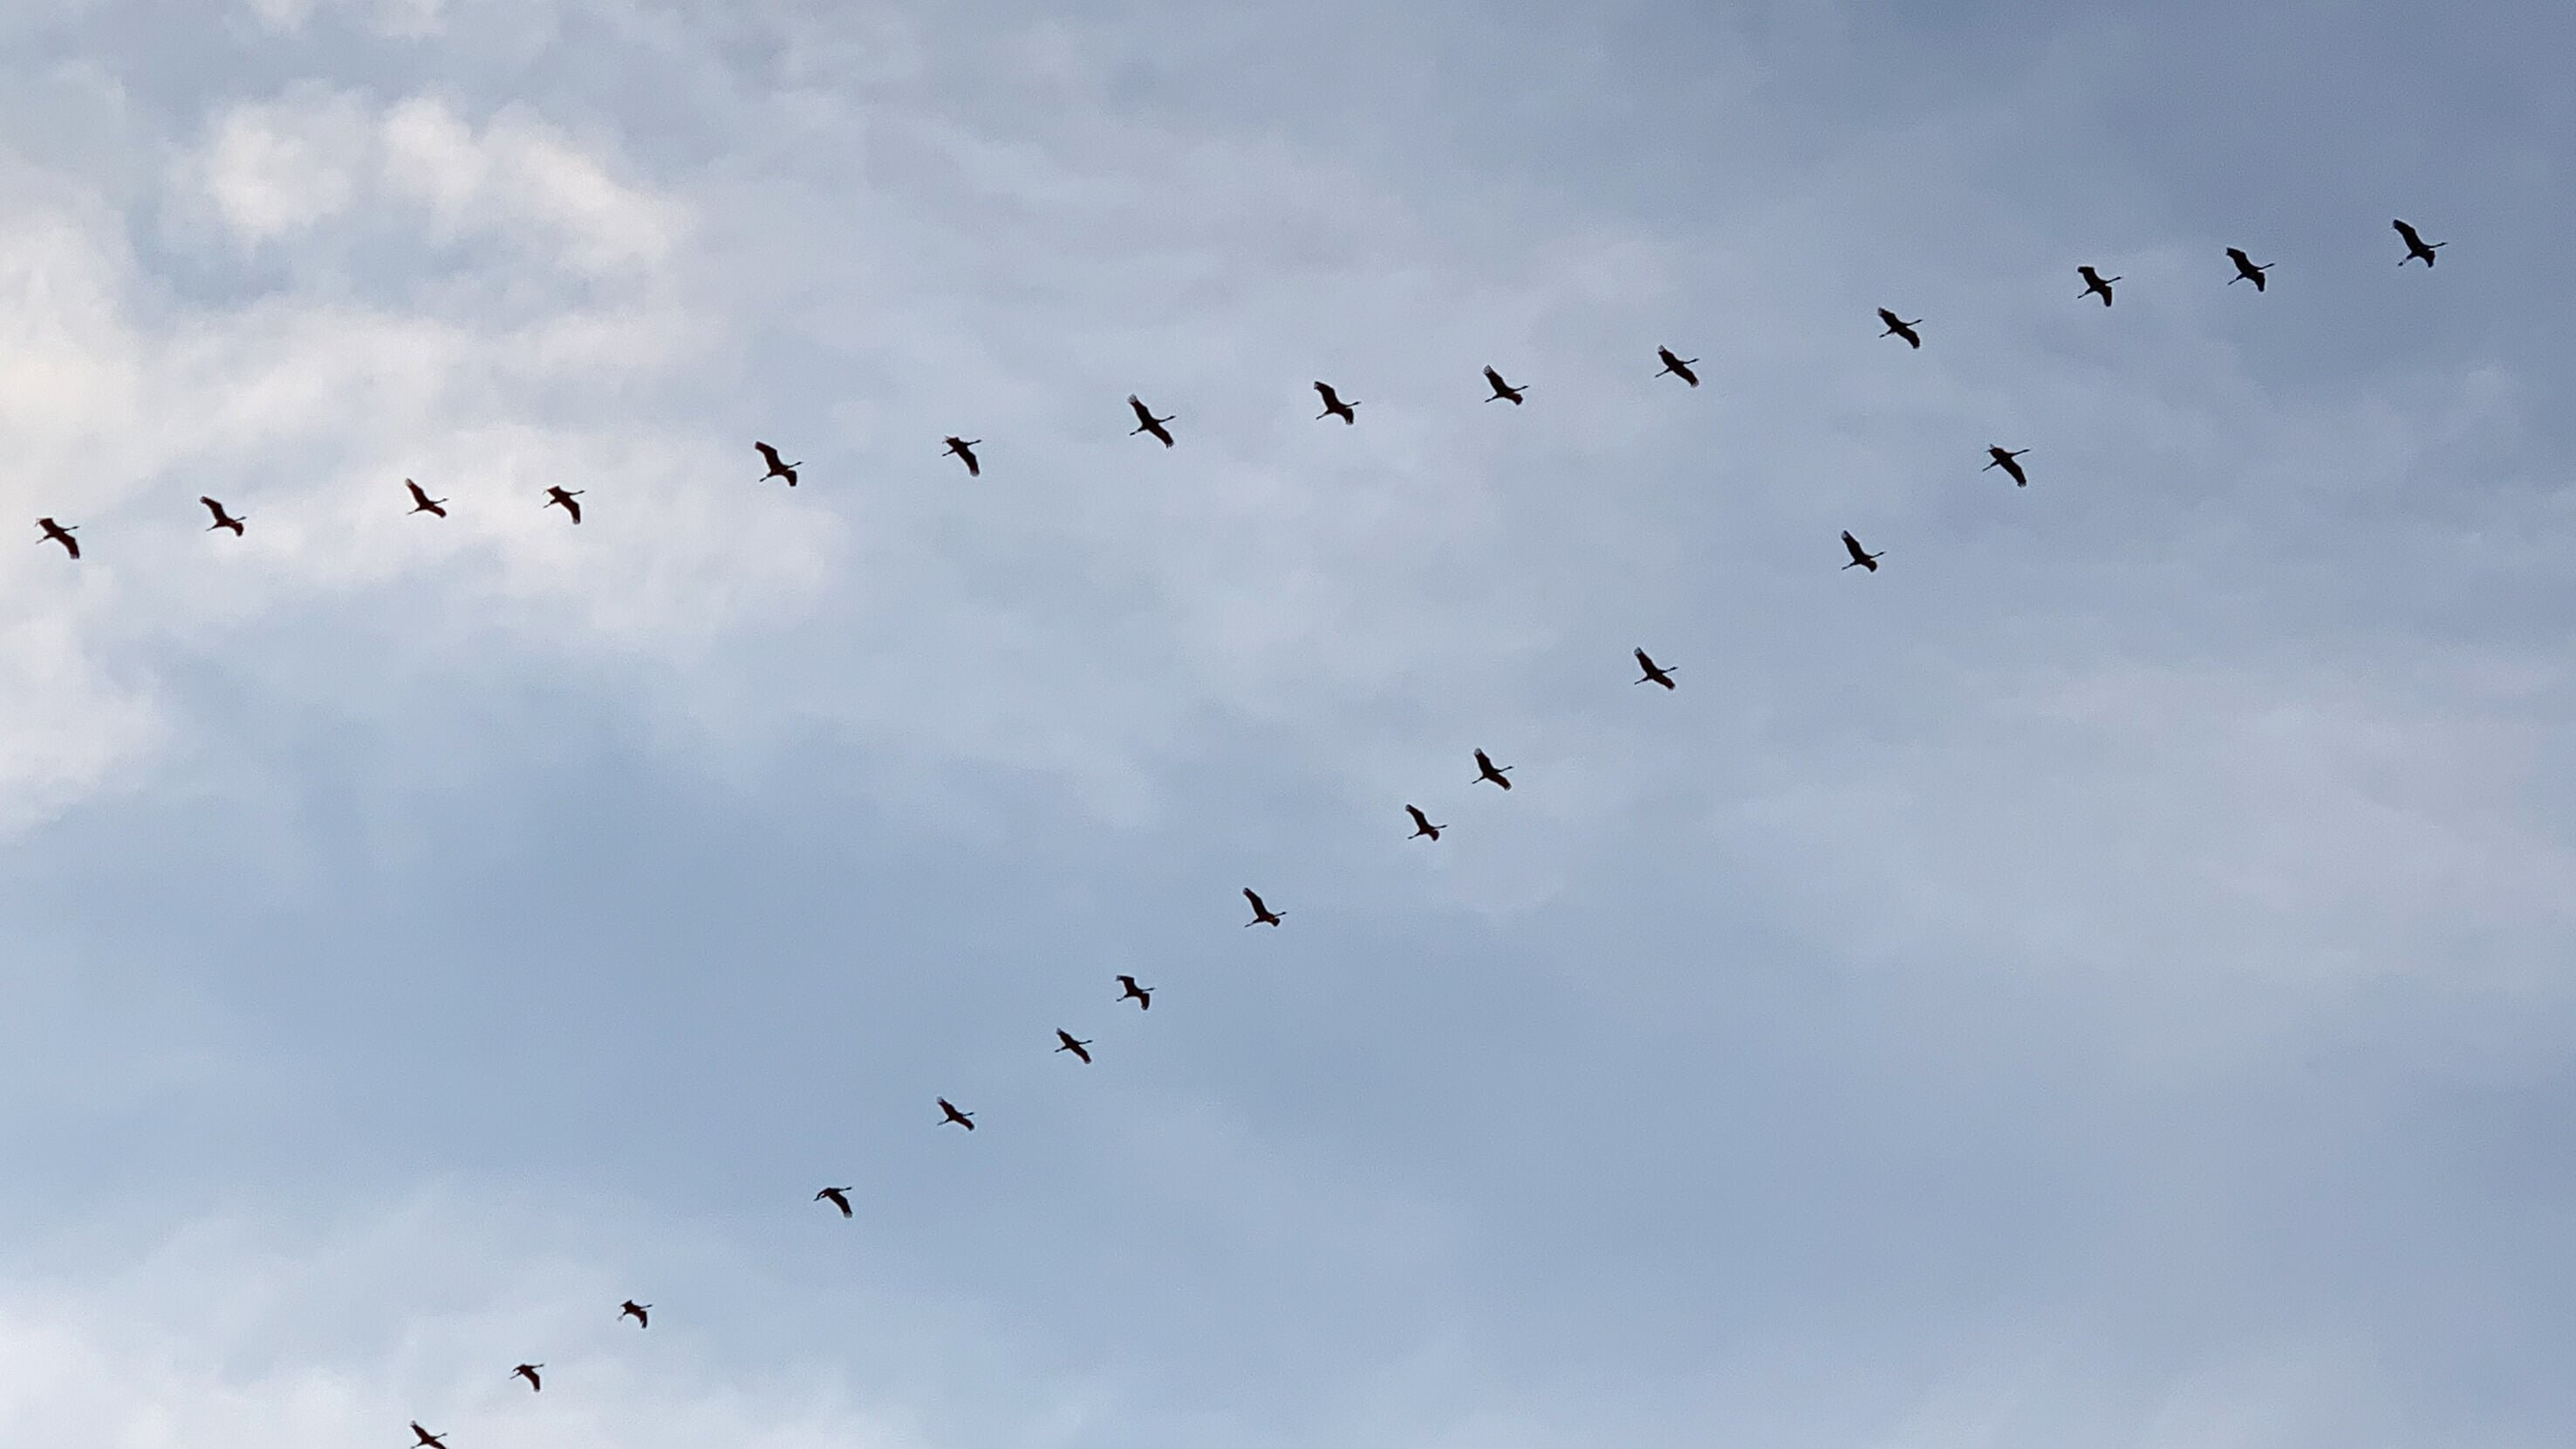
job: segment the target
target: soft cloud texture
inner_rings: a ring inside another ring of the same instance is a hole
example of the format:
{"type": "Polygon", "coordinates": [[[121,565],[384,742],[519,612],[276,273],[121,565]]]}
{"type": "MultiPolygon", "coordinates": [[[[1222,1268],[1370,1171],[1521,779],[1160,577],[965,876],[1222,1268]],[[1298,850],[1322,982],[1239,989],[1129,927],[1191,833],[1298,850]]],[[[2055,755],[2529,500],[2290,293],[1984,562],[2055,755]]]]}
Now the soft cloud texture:
{"type": "Polygon", "coordinates": [[[0,558],[0,912],[1,1196],[0,1439],[121,1445],[400,1443],[411,1417],[478,1443],[2166,1446],[2557,1443],[2566,1420],[2569,818],[2564,360],[2546,253],[2570,222],[2554,11],[2437,20],[2322,5],[2257,16],[2183,4],[2113,21],[1990,5],[1911,24],[1844,6],[1105,8],[261,0],[231,12],[98,3],[11,15],[0,254],[0,496],[83,528],[77,566],[33,538],[0,558]],[[2396,269],[2391,213],[2453,241],[2436,270],[2396,269]],[[1125,436],[1129,391],[1176,416],[1177,449],[1125,436]],[[2225,245],[2281,263],[2267,294],[2225,286],[2225,245]],[[755,437],[806,461],[800,488],[756,482],[755,437]],[[1873,337],[1877,305],[1926,319],[1921,353],[1873,337]],[[1978,470],[1988,444],[2030,448],[2028,490],[1978,470]],[[1703,359],[1699,391],[1651,376],[1659,343],[1703,359]],[[1355,428],[1312,419],[1315,378],[1362,403],[1355,428]],[[1674,695],[1629,683],[1638,644],[1681,670],[1674,695]],[[2078,298],[2078,261],[2125,277],[2110,311],[2078,298]],[[1878,575],[1838,570],[1841,528],[1888,552],[1878,575]],[[1279,932],[1239,927],[1244,884],[1290,912],[1279,932]],[[1484,363],[1531,387],[1523,409],[1481,402],[1484,363]],[[245,539],[203,533],[202,492],[250,519],[245,539]],[[1471,783],[1473,747],[1516,767],[1510,796],[1471,783]],[[446,521],[405,515],[404,477],[452,501],[446,521]],[[981,480],[939,453],[947,433],[984,438],[981,480]],[[580,527],[540,507],[549,484],[586,489],[580,527]],[[1161,988],[1150,1016],[1115,1002],[1118,971],[1161,988]],[[1097,1040],[1092,1068],[1046,1051],[1058,1026],[1097,1040]],[[808,1200],[823,1182],[855,1184],[853,1223],[808,1200]],[[935,1095],[979,1112],[974,1136],[936,1127],[935,1095]],[[1408,800],[1450,831],[1405,841],[1408,800]]]}

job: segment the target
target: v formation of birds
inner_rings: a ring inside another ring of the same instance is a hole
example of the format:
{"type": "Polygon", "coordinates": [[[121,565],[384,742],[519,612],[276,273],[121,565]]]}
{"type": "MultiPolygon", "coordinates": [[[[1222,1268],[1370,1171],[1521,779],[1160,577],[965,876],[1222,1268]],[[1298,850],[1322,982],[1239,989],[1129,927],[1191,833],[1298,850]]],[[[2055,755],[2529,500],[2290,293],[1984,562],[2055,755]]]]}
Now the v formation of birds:
{"type": "MultiPolygon", "coordinates": [[[[1148,435],[1168,449],[1178,444],[1169,427],[1179,415],[1159,415],[1133,393],[1126,400],[1137,422],[1129,436],[1148,435]]],[[[773,444],[757,440],[752,447],[767,468],[757,481],[782,480],[790,489],[799,485],[803,460],[787,461],[773,444]]],[[[2414,226],[2401,219],[2391,222],[2406,251],[2397,265],[2420,261],[2429,270],[2446,242],[2426,242],[2414,226]]],[[[2230,247],[2224,251],[2235,272],[2226,285],[2249,281],[2257,292],[2266,291],[2273,263],[2256,263],[2244,249],[2230,247]]],[[[1332,384],[1318,380],[1311,385],[1324,410],[1315,416],[1354,426],[1360,402],[1344,399],[1332,384]]],[[[40,542],[58,544],[71,561],[83,558],[77,527],[48,516],[37,519],[40,542]]],[[[2092,265],[2076,268],[2084,288],[2075,296],[2112,307],[2119,276],[2104,276],[2092,265]]],[[[1991,445],[1983,471],[2000,469],[2020,488],[2031,481],[2018,460],[2031,450],[1991,445]]],[[[1497,764],[1482,747],[1471,751],[1477,772],[1469,782],[1513,790],[1512,765],[1497,764]]],[[[1658,663],[1642,646],[1632,651],[1640,675],[1632,682],[1676,690],[1675,667],[1658,663]]],[[[1905,319],[1892,309],[1879,308],[1882,333],[1921,350],[1923,319],[1905,319]]],[[[1697,358],[1683,358],[1668,347],[1657,346],[1658,372],[1698,389],[1697,358]]],[[[1530,387],[1510,383],[1496,367],[1487,365],[1482,374],[1490,390],[1485,400],[1525,406],[1530,387]]],[[[214,497],[199,497],[212,519],[206,530],[245,537],[249,514],[236,515],[214,497]]],[[[574,526],[583,522],[582,489],[549,486],[539,507],[562,510],[574,526]]],[[[980,478],[984,468],[976,449],[984,440],[949,435],[941,451],[956,458],[970,477],[980,478]]],[[[1241,891],[1252,915],[1242,925],[1281,927],[1288,912],[1272,907],[1249,885],[1241,891]]],[[[447,519],[449,499],[432,497],[418,482],[405,478],[411,513],[447,519]]],[[[1841,566],[1876,573],[1885,554],[1869,552],[1852,532],[1839,537],[1849,560],[1841,566]]],[[[1408,838],[1438,842],[1448,826],[1433,822],[1421,808],[1408,802],[1403,808],[1413,827],[1408,838]]],[[[1057,1027],[1055,1051],[1090,1066],[1094,1042],[1057,1027]]],[[[938,1125],[976,1131],[976,1114],[938,1096],[938,1125]]],[[[1122,974],[1115,1002],[1134,1001],[1141,1012],[1151,1010],[1154,988],[1122,974]]],[[[846,1219],[855,1217],[850,1186],[826,1186],[813,1196],[846,1219]]],[[[507,1371],[533,1392],[543,1391],[542,1363],[525,1362],[507,1371]]],[[[638,1329],[649,1329],[651,1305],[627,1299],[618,1306],[618,1319],[633,1319],[638,1329]]],[[[414,1421],[415,1449],[447,1449],[444,1437],[414,1421]]]]}

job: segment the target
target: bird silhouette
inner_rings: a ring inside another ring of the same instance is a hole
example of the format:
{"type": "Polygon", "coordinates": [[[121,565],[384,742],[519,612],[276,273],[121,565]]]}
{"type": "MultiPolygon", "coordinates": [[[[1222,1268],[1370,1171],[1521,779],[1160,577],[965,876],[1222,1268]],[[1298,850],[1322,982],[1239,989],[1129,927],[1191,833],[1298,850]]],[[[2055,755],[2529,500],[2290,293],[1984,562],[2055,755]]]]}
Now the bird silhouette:
{"type": "Polygon", "coordinates": [[[1408,838],[1428,838],[1435,841],[1439,839],[1444,826],[1433,824],[1419,808],[1407,803],[1405,810],[1413,821],[1416,828],[1408,838]]]}
{"type": "Polygon", "coordinates": [[[1157,418],[1138,396],[1131,394],[1127,400],[1140,424],[1128,435],[1149,434],[1156,438],[1167,448],[1174,446],[1174,439],[1164,425],[1176,419],[1176,414],[1157,418]]]}
{"type": "Polygon", "coordinates": [[[1321,381],[1315,381],[1312,385],[1322,402],[1325,411],[1317,415],[1317,421],[1327,417],[1338,417],[1347,425],[1355,424],[1355,409],[1359,404],[1355,402],[1346,402],[1338,396],[1333,386],[1321,381]]]}
{"type": "Polygon", "coordinates": [[[1116,977],[1122,988],[1119,1000],[1134,999],[1138,1001],[1140,1010],[1150,1010],[1153,988],[1140,986],[1134,976],[1121,974],[1116,977]]]}
{"type": "Polygon", "coordinates": [[[1691,367],[1700,360],[1696,358],[1686,359],[1679,358],[1669,347],[1658,346],[1657,353],[1664,366],[1655,376],[1674,375],[1696,389],[1700,381],[1691,367]]]}
{"type": "Polygon", "coordinates": [[[980,477],[980,463],[972,448],[982,443],[982,439],[969,440],[952,435],[945,439],[945,450],[961,460],[971,477],[980,477]]]}
{"type": "Polygon", "coordinates": [[[1635,659],[1642,671],[1640,678],[1632,682],[1637,684],[1652,683],[1658,684],[1670,691],[1678,688],[1671,678],[1669,670],[1660,666],[1640,647],[1633,651],[1635,659]]]}
{"type": "Polygon", "coordinates": [[[1852,558],[1843,568],[1860,567],[1874,573],[1878,568],[1877,560],[1884,555],[1866,553],[1857,539],[1848,531],[1843,531],[1841,539],[1852,558]]]}
{"type": "Polygon", "coordinates": [[[2448,242],[2425,243],[2414,226],[2403,220],[2392,220],[2392,226],[2400,235],[2407,249],[2407,255],[2399,260],[2398,265],[2403,266],[2406,262],[2420,258],[2429,269],[2436,261],[2435,252],[2448,242]]]}
{"type": "Polygon", "coordinates": [[[952,1123],[961,1126],[970,1132],[975,1130],[975,1124],[972,1120],[974,1113],[962,1111],[943,1097],[937,1099],[937,1103],[943,1114],[942,1126],[952,1123]]]}
{"type": "Polygon", "coordinates": [[[432,499],[413,479],[405,478],[404,483],[414,502],[412,513],[426,512],[441,518],[446,518],[445,499],[432,499]]]}
{"type": "Polygon", "coordinates": [[[51,517],[41,517],[37,522],[43,539],[59,543],[64,548],[71,559],[76,560],[82,556],[78,542],[71,535],[79,527],[61,525],[51,517]]]}
{"type": "Polygon", "coordinates": [[[2125,279],[2119,276],[2105,278],[2091,265],[2081,265],[2077,269],[2085,285],[2084,291],[2079,294],[2079,301],[2083,296],[2098,295],[2106,308],[2112,305],[2113,295],[2111,284],[2125,279]]]}
{"type": "Polygon", "coordinates": [[[1487,401],[1506,400],[1516,405],[1523,405],[1526,388],[1509,385],[1495,368],[1489,365],[1483,369],[1483,374],[1492,389],[1487,401]]]}
{"type": "Polygon", "coordinates": [[[1920,325],[1922,318],[1909,321],[1901,319],[1894,312],[1881,307],[1877,311],[1886,328],[1879,336],[1898,336],[1918,351],[1922,345],[1919,335],[1914,329],[1920,325]]]}
{"type": "Polygon", "coordinates": [[[629,1298],[621,1304],[620,1317],[633,1317],[639,1323],[639,1329],[649,1328],[649,1310],[653,1305],[639,1303],[629,1298]]]}
{"type": "Polygon", "coordinates": [[[227,528],[240,538],[244,533],[244,520],[230,515],[220,502],[211,497],[201,496],[200,503],[208,508],[214,520],[206,531],[214,531],[227,528]]]}
{"type": "Polygon", "coordinates": [[[1056,1032],[1060,1045],[1054,1049],[1058,1052],[1072,1052],[1083,1064],[1091,1064],[1092,1058],[1086,1049],[1090,1041],[1075,1038],[1060,1028],[1056,1032]]]}
{"type": "Polygon", "coordinates": [[[1473,752],[1479,771],[1478,782],[1489,781],[1509,792],[1513,784],[1505,777],[1513,767],[1496,767],[1485,751],[1479,748],[1473,752]]]}
{"type": "Polygon", "coordinates": [[[559,486],[551,486],[548,490],[548,507],[558,506],[566,511],[576,526],[582,522],[582,509],[576,501],[586,490],[567,490],[559,486]]]}
{"type": "Polygon", "coordinates": [[[1243,924],[1248,928],[1253,925],[1266,924],[1275,927],[1280,925],[1285,913],[1271,911],[1257,892],[1247,887],[1242,892],[1254,911],[1254,919],[1243,924]]]}
{"type": "Polygon", "coordinates": [[[758,481],[765,482],[768,478],[777,477],[784,478],[790,488],[797,486],[799,477],[798,470],[802,465],[802,460],[792,463],[782,461],[780,454],[773,446],[764,442],[756,441],[754,447],[766,464],[768,470],[758,481]]]}
{"type": "Polygon", "coordinates": [[[2251,280],[2259,292],[2266,290],[2266,273],[2273,264],[2254,264],[2248,254],[2239,248],[2226,248],[2226,254],[2235,265],[2238,275],[2230,280],[2228,285],[2233,285],[2236,281],[2251,280]]]}
{"type": "Polygon", "coordinates": [[[410,1427],[416,1436],[416,1443],[413,1449],[446,1449],[443,1436],[427,1430],[418,1421],[411,1421],[410,1427]]]}
{"type": "Polygon", "coordinates": [[[1979,471],[1987,471],[2000,468],[2008,474],[2018,486],[2027,486],[2026,472],[2016,460],[2031,450],[2007,450],[1999,446],[1989,446],[1990,462],[1979,471]]]}
{"type": "Polygon", "coordinates": [[[542,1381],[538,1371],[546,1365],[539,1363],[523,1363],[514,1367],[511,1375],[524,1379],[529,1385],[533,1392],[540,1392],[542,1388],[542,1381]]]}
{"type": "Polygon", "coordinates": [[[852,1189],[845,1186],[829,1186],[816,1192],[813,1200],[829,1202],[838,1209],[845,1219],[853,1216],[852,1206],[846,1194],[852,1189]]]}

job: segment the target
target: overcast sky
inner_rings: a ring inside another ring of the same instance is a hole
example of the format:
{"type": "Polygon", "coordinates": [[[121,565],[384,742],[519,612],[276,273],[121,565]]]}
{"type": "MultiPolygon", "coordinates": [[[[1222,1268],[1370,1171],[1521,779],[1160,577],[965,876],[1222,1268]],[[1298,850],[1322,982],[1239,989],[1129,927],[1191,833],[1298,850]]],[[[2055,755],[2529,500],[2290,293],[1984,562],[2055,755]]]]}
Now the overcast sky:
{"type": "Polygon", "coordinates": [[[2576,15],[2562,5],[1925,6],[974,0],[15,0],[0,20],[0,497],[0,850],[0,1443],[140,1449],[401,1449],[416,1418],[462,1449],[1596,1449],[2402,1449],[2560,1445],[2576,1415],[2576,766],[2576,498],[2568,479],[2576,15]],[[1130,391],[1175,418],[1176,448],[1128,435],[1130,391]],[[756,438],[803,462],[800,487],[757,481],[756,438]],[[2229,245],[2275,266],[2267,292],[2227,285],[2229,245]],[[1356,427],[1314,420],[1316,378],[1360,402],[1356,427]],[[1990,444],[2029,449],[2027,489],[1979,468],[1990,444]],[[2395,215],[2450,246],[2402,270],[2395,215]],[[1878,306],[1923,320],[1920,352],[1876,335],[1878,306]],[[1699,360],[1699,390],[1654,375],[1659,343],[1699,360]],[[2112,309],[2080,297],[2079,262],[2123,278],[2112,309]],[[1636,646],[1677,669],[1674,693],[1633,684],[1636,646]],[[1487,363],[1530,389],[1521,408],[1482,401],[1487,363]],[[34,533],[38,515],[80,527],[77,564],[34,533]],[[1477,747],[1513,768],[1509,795],[1472,782],[1477,747]],[[982,440],[979,480],[939,452],[947,433],[982,440]],[[1287,922],[1244,930],[1248,884],[1287,922]],[[1843,528],[1886,559],[1844,571],[1843,528]],[[249,521],[209,534],[201,492],[249,521]],[[451,516],[406,515],[408,476],[451,516]]]}

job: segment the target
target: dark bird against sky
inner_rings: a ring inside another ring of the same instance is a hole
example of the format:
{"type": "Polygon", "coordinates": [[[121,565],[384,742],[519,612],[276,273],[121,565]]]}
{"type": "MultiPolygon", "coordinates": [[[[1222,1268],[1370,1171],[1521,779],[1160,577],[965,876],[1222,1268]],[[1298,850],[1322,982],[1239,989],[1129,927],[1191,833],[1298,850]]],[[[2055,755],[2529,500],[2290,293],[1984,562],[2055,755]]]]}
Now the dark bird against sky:
{"type": "Polygon", "coordinates": [[[1486,401],[1506,400],[1516,405],[1523,405],[1526,388],[1510,385],[1493,366],[1487,365],[1482,372],[1493,391],[1486,401]]]}
{"type": "Polygon", "coordinates": [[[2000,468],[2008,474],[2018,486],[2026,486],[2028,480],[2024,470],[2016,460],[2031,450],[2007,450],[1999,446],[1989,446],[1990,462],[1979,471],[1987,471],[2000,468]]]}
{"type": "Polygon", "coordinates": [[[2399,260],[2398,265],[2403,266],[2406,262],[2419,259],[2429,268],[2436,264],[2435,252],[2448,242],[2425,243],[2415,227],[2403,220],[2392,220],[2392,227],[2399,233],[2407,251],[2407,255],[2399,260]]]}
{"type": "Polygon", "coordinates": [[[230,515],[219,501],[211,497],[201,496],[200,501],[211,513],[213,520],[206,531],[227,529],[240,538],[244,533],[244,520],[230,515]]]}
{"type": "Polygon", "coordinates": [[[844,1186],[828,1186],[816,1193],[813,1200],[828,1202],[838,1209],[841,1215],[846,1219],[853,1216],[853,1209],[847,1195],[851,1188],[844,1186]]]}
{"type": "Polygon", "coordinates": [[[416,1443],[413,1449],[446,1449],[442,1435],[434,1434],[426,1429],[418,1421],[411,1421],[410,1427],[416,1436],[416,1443]]]}
{"type": "Polygon", "coordinates": [[[1679,378],[1695,389],[1699,386],[1699,380],[1692,367],[1700,360],[1696,358],[1686,359],[1679,358],[1670,348],[1659,346],[1657,350],[1664,367],[1654,376],[1672,375],[1679,378]]]}
{"type": "Polygon", "coordinates": [[[1153,988],[1140,986],[1134,976],[1121,974],[1116,977],[1122,989],[1118,1000],[1136,999],[1141,1010],[1150,1010],[1153,988]]]}
{"type": "Polygon", "coordinates": [[[629,1298],[621,1304],[620,1317],[633,1317],[638,1323],[640,1329],[649,1328],[649,1311],[652,1305],[639,1303],[629,1298]]]}
{"type": "Polygon", "coordinates": [[[1915,330],[1920,324],[1922,319],[1907,321],[1900,318],[1893,312],[1884,308],[1878,308],[1878,315],[1886,326],[1880,337],[1895,336],[1902,338],[1913,348],[1919,350],[1922,344],[1919,335],[1915,330]]]}
{"type": "Polygon", "coordinates": [[[1841,533],[1842,542],[1851,556],[1851,561],[1845,564],[1843,568],[1861,567],[1873,573],[1879,568],[1877,561],[1883,554],[1872,554],[1864,551],[1859,541],[1848,530],[1841,533]]]}
{"type": "Polygon", "coordinates": [[[1248,928],[1253,925],[1266,924],[1275,927],[1280,925],[1285,913],[1271,911],[1257,892],[1248,887],[1241,891],[1254,910],[1254,919],[1243,924],[1248,928]]]}
{"type": "Polygon", "coordinates": [[[1491,782],[1508,792],[1513,785],[1506,777],[1513,767],[1497,767],[1484,750],[1478,748],[1472,751],[1479,770],[1478,782],[1491,782]]]}
{"type": "Polygon", "coordinates": [[[1054,1051],[1072,1053],[1078,1060],[1087,1065],[1093,1061],[1086,1048],[1092,1043],[1088,1040],[1074,1038],[1070,1033],[1060,1028],[1056,1032],[1060,1044],[1054,1051]]]}
{"type": "Polygon", "coordinates": [[[1670,676],[1670,671],[1658,665],[1640,646],[1633,651],[1635,659],[1642,671],[1640,678],[1633,682],[1639,684],[1654,683],[1673,691],[1677,686],[1670,676]]]}
{"type": "Polygon", "coordinates": [[[538,1371],[545,1366],[541,1363],[523,1363],[514,1367],[511,1375],[524,1379],[534,1393],[542,1390],[542,1381],[538,1371]]]}
{"type": "Polygon", "coordinates": [[[2112,305],[2113,295],[2111,284],[2123,280],[2120,276],[2105,278],[2091,265],[2082,265],[2077,268],[2086,288],[2079,296],[2098,295],[2106,308],[2112,305]]]}
{"type": "Polygon", "coordinates": [[[764,481],[773,477],[783,478],[791,488],[797,487],[802,460],[792,463],[782,461],[780,453],[771,445],[757,440],[753,446],[765,463],[768,471],[758,481],[764,481]]]}
{"type": "Polygon", "coordinates": [[[562,507],[572,521],[576,526],[582,522],[582,509],[576,501],[586,490],[567,490],[558,485],[548,488],[548,507],[562,507]]]}
{"type": "Polygon", "coordinates": [[[1347,425],[1355,424],[1355,409],[1359,404],[1355,402],[1346,402],[1339,397],[1331,384],[1316,380],[1312,385],[1323,404],[1324,412],[1318,414],[1316,421],[1328,417],[1338,417],[1347,425]]]}
{"type": "Polygon", "coordinates": [[[966,468],[971,477],[980,477],[980,462],[972,449],[983,441],[979,439],[969,440],[951,434],[945,440],[945,451],[959,458],[966,468]]]}
{"type": "Polygon", "coordinates": [[[974,1113],[962,1111],[943,1097],[937,1099],[937,1104],[944,1115],[941,1125],[956,1124],[971,1132],[975,1130],[974,1113]]]}
{"type": "Polygon", "coordinates": [[[1416,827],[1408,838],[1427,838],[1435,841],[1439,839],[1444,826],[1433,824],[1419,808],[1410,803],[1404,807],[1416,827]]]}
{"type": "Polygon", "coordinates": [[[446,518],[445,499],[432,499],[413,479],[405,478],[404,483],[413,500],[414,506],[409,512],[416,513],[426,512],[441,518],[446,518]]]}
{"type": "Polygon", "coordinates": [[[60,544],[71,559],[76,560],[82,556],[78,542],[71,535],[79,527],[61,525],[52,517],[41,517],[37,522],[43,540],[49,540],[60,544]]]}
{"type": "Polygon", "coordinates": [[[1174,440],[1165,425],[1176,419],[1176,415],[1156,417],[1137,395],[1131,394],[1127,400],[1140,424],[1128,435],[1149,434],[1158,440],[1167,448],[1174,446],[1174,440]]]}
{"type": "Polygon", "coordinates": [[[2236,281],[2251,280],[2259,293],[2267,289],[2266,272],[2275,264],[2254,264],[2247,253],[2237,247],[2226,248],[2226,254],[2235,266],[2238,275],[2229,280],[2228,285],[2233,285],[2236,281]]]}

